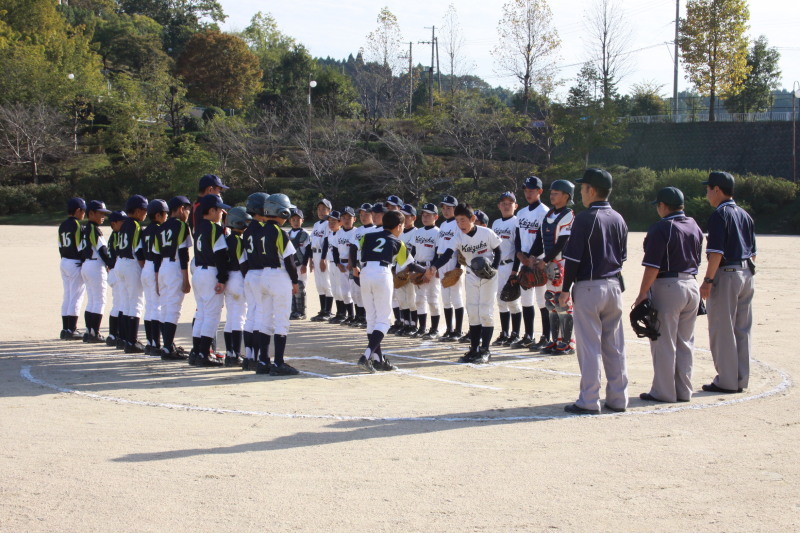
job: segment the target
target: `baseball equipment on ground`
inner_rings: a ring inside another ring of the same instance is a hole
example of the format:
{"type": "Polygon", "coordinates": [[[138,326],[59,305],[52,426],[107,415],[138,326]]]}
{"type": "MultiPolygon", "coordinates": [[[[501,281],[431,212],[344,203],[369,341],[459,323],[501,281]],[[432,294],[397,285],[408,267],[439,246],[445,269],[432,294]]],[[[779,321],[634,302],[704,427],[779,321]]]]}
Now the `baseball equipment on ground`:
{"type": "Polygon", "coordinates": [[[463,266],[467,266],[465,257],[464,256],[460,250],[457,250],[457,261],[459,265],[463,266]]]}
{"type": "Polygon", "coordinates": [[[500,299],[503,301],[508,302],[517,300],[521,295],[521,290],[518,277],[514,275],[510,275],[506,283],[503,287],[500,294],[500,299]]]}
{"type": "Polygon", "coordinates": [[[251,215],[259,214],[259,215],[263,214],[264,208],[265,203],[268,197],[267,193],[261,192],[257,192],[248,196],[245,209],[247,213],[251,215]]]}
{"type": "Polygon", "coordinates": [[[633,308],[630,314],[631,325],[638,338],[647,337],[654,341],[660,336],[659,330],[660,326],[658,319],[658,312],[650,299],[646,299],[633,308]]]}
{"type": "Polygon", "coordinates": [[[547,280],[545,272],[536,268],[532,269],[524,265],[520,270],[519,275],[519,283],[523,289],[528,289],[545,285],[547,280]]]}
{"type": "Polygon", "coordinates": [[[547,264],[545,271],[548,279],[552,282],[556,282],[563,278],[563,269],[562,265],[554,261],[547,264]]]}
{"type": "Polygon", "coordinates": [[[290,218],[292,205],[288,197],[284,194],[280,193],[276,193],[268,196],[264,202],[263,215],[269,217],[277,217],[286,219],[290,218]]]}
{"type": "Polygon", "coordinates": [[[393,278],[394,284],[394,288],[397,289],[404,287],[408,283],[410,278],[410,273],[406,270],[404,270],[395,274],[393,278]]]}
{"type": "Polygon", "coordinates": [[[491,279],[495,276],[497,271],[494,269],[486,257],[480,256],[472,258],[470,265],[471,271],[478,277],[482,279],[491,279]]]}
{"type": "Polygon", "coordinates": [[[441,279],[442,287],[447,288],[451,287],[457,284],[460,279],[461,275],[463,274],[463,270],[459,267],[458,267],[446,273],[441,279]]]}
{"type": "Polygon", "coordinates": [[[234,207],[228,211],[225,223],[227,227],[241,230],[245,230],[248,226],[252,218],[243,207],[234,207]]]}

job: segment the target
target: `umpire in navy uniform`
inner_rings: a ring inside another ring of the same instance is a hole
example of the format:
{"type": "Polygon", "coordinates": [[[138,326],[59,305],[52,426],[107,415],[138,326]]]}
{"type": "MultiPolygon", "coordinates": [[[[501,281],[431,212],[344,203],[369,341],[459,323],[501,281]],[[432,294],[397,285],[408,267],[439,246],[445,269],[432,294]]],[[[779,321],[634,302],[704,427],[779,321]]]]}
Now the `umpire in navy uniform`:
{"type": "Polygon", "coordinates": [[[559,305],[563,308],[567,307],[572,293],[577,354],[581,375],[579,399],[574,403],[565,407],[565,411],[577,414],[597,414],[601,413],[600,398],[600,366],[601,360],[607,379],[605,408],[615,412],[625,412],[628,399],[627,387],[628,383],[622,322],[622,292],[624,288],[621,275],[622,265],[627,258],[627,226],[620,214],[612,209],[608,199],[612,186],[612,176],[605,170],[590,167],[576,183],[580,183],[582,203],[588,209],[575,216],[570,238],[562,254],[566,260],[563,290],[559,297],[559,305]]]}
{"type": "Polygon", "coordinates": [[[710,205],[716,208],[708,220],[708,237],[706,249],[708,264],[704,280],[700,290],[701,297],[707,300],[708,322],[711,351],[717,375],[711,383],[701,387],[708,392],[737,393],[748,387],[754,286],[756,247],[752,218],[733,201],[735,179],[728,172],[711,172],[707,181],[703,182],[706,186],[706,197],[710,205]]]}
{"type": "Polygon", "coordinates": [[[644,257],[642,263],[645,269],[635,306],[649,298],[658,312],[660,337],[650,342],[654,371],[654,377],[650,391],[639,395],[642,400],[662,402],[690,402],[692,391],[691,382],[694,346],[694,331],[700,299],[699,289],[696,279],[701,258],[703,235],[695,220],[684,215],[684,193],[675,187],[665,187],[658,192],[654,204],[661,219],[649,228],[644,243],[644,257]]]}

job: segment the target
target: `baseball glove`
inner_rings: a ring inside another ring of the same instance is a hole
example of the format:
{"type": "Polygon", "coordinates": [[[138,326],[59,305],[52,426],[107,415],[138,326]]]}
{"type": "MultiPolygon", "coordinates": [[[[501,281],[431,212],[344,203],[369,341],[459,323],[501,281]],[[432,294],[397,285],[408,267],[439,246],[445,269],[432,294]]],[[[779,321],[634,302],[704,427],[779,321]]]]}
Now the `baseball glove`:
{"type": "Polygon", "coordinates": [[[467,265],[465,257],[460,250],[456,250],[457,256],[457,261],[459,265],[463,266],[467,266],[467,265]]]}
{"type": "Polygon", "coordinates": [[[519,284],[524,289],[528,289],[545,285],[547,280],[545,272],[535,268],[532,269],[524,265],[520,270],[519,275],[519,284]]]}
{"type": "Polygon", "coordinates": [[[420,286],[424,284],[424,280],[425,272],[416,272],[412,274],[409,277],[410,282],[414,284],[415,285],[420,286]]]}
{"type": "Polygon", "coordinates": [[[441,283],[443,288],[448,288],[457,284],[461,277],[463,273],[463,269],[459,267],[446,273],[441,279],[441,283]]]}
{"type": "Polygon", "coordinates": [[[501,300],[507,302],[513,301],[521,297],[521,291],[519,281],[517,277],[513,275],[508,278],[506,283],[501,290],[500,297],[501,300]]]}
{"type": "Polygon", "coordinates": [[[410,279],[410,273],[406,270],[404,270],[399,273],[395,273],[393,280],[394,284],[394,288],[397,289],[404,287],[408,283],[410,279]]]}

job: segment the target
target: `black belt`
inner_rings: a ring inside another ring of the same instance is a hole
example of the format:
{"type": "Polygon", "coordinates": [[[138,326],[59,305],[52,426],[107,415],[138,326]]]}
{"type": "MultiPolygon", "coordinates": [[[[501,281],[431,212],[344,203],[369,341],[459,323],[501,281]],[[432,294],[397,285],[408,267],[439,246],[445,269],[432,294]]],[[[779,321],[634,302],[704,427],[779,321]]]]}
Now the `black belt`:
{"type": "Polygon", "coordinates": [[[416,263],[421,266],[428,266],[429,262],[425,261],[420,261],[416,263]]]}
{"type": "Polygon", "coordinates": [[[728,267],[732,266],[741,267],[747,267],[749,259],[745,260],[731,261],[725,261],[719,266],[724,267],[728,267]]]}
{"type": "Polygon", "coordinates": [[[510,264],[508,263],[512,263],[515,261],[512,259],[507,259],[509,260],[504,260],[500,262],[501,265],[510,264]]]}
{"type": "Polygon", "coordinates": [[[98,259],[95,258],[88,258],[85,260],[94,261],[98,259]]]}
{"type": "Polygon", "coordinates": [[[690,275],[695,278],[695,275],[693,274],[681,272],[660,272],[657,276],[657,278],[678,278],[681,274],[685,274],[690,275]]]}
{"type": "Polygon", "coordinates": [[[385,261],[365,261],[364,263],[363,261],[363,266],[366,266],[367,263],[379,263],[381,267],[386,267],[390,266],[390,263],[385,261]]]}
{"type": "Polygon", "coordinates": [[[621,277],[621,273],[617,273],[612,275],[603,277],[588,277],[576,278],[575,282],[589,281],[604,280],[608,280],[615,279],[620,280],[622,276],[621,277]]]}

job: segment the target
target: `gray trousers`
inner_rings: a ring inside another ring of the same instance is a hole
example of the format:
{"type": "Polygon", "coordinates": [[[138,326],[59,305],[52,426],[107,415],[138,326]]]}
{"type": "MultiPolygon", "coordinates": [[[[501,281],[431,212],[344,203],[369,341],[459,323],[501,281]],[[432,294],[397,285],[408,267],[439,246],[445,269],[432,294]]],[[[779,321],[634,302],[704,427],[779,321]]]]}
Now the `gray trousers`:
{"type": "Polygon", "coordinates": [[[606,405],[618,409],[626,408],[628,400],[627,385],[628,385],[622,321],[622,303],[620,282],[615,278],[576,282],[572,290],[573,308],[577,355],[581,373],[580,394],[576,404],[581,408],[593,410],[601,410],[599,393],[601,381],[600,365],[601,361],[606,375],[606,405]]]}
{"type": "Polygon", "coordinates": [[[687,401],[691,399],[692,391],[691,379],[693,363],[694,341],[694,330],[700,298],[698,284],[691,274],[679,274],[679,278],[661,278],[654,281],[650,292],[653,303],[658,312],[659,328],[660,335],[658,339],[650,342],[654,371],[654,376],[650,394],[657,399],[666,402],[687,401]]]}
{"type": "Polygon", "coordinates": [[[751,348],[752,306],[754,291],[754,279],[748,267],[720,267],[716,275],[707,304],[709,334],[711,351],[717,375],[712,382],[719,387],[731,390],[748,387],[749,377],[749,364],[751,348]]]}

